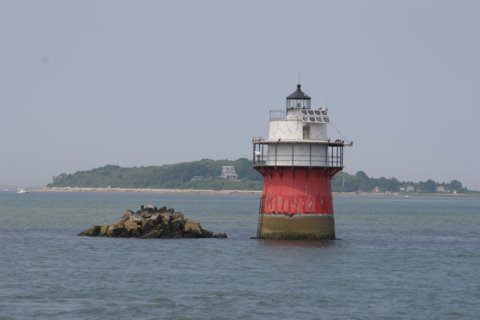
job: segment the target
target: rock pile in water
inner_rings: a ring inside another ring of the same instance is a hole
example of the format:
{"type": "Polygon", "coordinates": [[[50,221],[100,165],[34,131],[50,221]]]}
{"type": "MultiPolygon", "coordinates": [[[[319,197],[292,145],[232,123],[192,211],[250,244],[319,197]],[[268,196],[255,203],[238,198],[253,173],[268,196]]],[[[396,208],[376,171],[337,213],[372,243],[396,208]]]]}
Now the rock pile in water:
{"type": "Polygon", "coordinates": [[[95,225],[79,234],[81,236],[127,237],[146,238],[225,238],[228,236],[223,233],[214,234],[213,232],[203,229],[199,223],[185,217],[183,213],[177,212],[172,208],[163,207],[159,208],[153,205],[141,206],[141,209],[135,212],[127,210],[119,222],[109,225],[95,225]]]}

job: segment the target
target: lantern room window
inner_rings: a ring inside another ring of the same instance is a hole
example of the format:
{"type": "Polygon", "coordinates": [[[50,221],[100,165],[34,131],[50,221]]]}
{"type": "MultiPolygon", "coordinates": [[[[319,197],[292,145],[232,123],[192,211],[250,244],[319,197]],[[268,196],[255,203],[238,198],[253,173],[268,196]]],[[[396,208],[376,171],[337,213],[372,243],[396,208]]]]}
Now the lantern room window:
{"type": "Polygon", "coordinates": [[[309,109],[311,108],[310,104],[310,100],[300,99],[288,99],[287,102],[287,108],[290,109],[298,108],[299,109],[309,109]]]}

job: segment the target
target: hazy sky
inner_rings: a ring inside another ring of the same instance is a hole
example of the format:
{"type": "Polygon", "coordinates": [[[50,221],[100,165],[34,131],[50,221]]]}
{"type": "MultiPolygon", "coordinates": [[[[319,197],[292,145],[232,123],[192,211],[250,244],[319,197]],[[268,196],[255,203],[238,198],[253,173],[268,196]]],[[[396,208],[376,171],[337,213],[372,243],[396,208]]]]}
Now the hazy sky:
{"type": "MultiPolygon", "coordinates": [[[[402,180],[425,180],[430,178],[440,182],[458,179],[471,189],[480,189],[480,161],[478,119],[480,115],[480,1],[153,1],[84,0],[72,1],[0,0],[0,185],[46,185],[56,175],[113,164],[127,167],[157,165],[194,160],[251,158],[251,137],[267,136],[269,109],[284,109],[286,96],[295,90],[299,72],[303,90],[311,96],[313,107],[328,104],[332,121],[345,137],[354,141],[354,147],[345,152],[345,172],[363,170],[371,177],[396,177],[402,180]]],[[[330,127],[332,138],[339,135],[330,127]]]]}

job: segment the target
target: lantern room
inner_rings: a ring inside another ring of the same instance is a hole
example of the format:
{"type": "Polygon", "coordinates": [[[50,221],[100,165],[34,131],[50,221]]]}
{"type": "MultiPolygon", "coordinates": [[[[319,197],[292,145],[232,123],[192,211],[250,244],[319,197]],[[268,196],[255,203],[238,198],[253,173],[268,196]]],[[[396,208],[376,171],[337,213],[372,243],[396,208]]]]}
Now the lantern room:
{"type": "Polygon", "coordinates": [[[286,107],[287,111],[293,109],[310,109],[311,107],[311,98],[301,90],[301,86],[299,83],[297,86],[297,90],[288,96],[286,98],[286,107]]]}

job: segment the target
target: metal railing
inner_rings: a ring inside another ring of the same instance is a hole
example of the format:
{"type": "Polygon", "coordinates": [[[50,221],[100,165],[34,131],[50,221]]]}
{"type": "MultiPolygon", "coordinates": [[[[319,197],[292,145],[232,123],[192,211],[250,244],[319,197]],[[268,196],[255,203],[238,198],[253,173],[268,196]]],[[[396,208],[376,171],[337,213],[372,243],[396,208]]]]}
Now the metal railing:
{"type": "Polygon", "coordinates": [[[286,111],[284,110],[279,110],[275,109],[277,110],[270,110],[269,113],[269,120],[272,121],[281,120],[285,120],[286,118],[286,111]]]}
{"type": "Polygon", "coordinates": [[[307,144],[307,149],[303,148],[301,151],[295,150],[295,143],[286,144],[276,143],[271,143],[260,140],[253,140],[253,163],[255,167],[266,166],[292,166],[315,167],[320,167],[343,168],[343,144],[323,144],[325,147],[321,153],[313,147],[316,144],[307,144]],[[283,150],[279,150],[279,146],[283,146],[283,150]]]}

